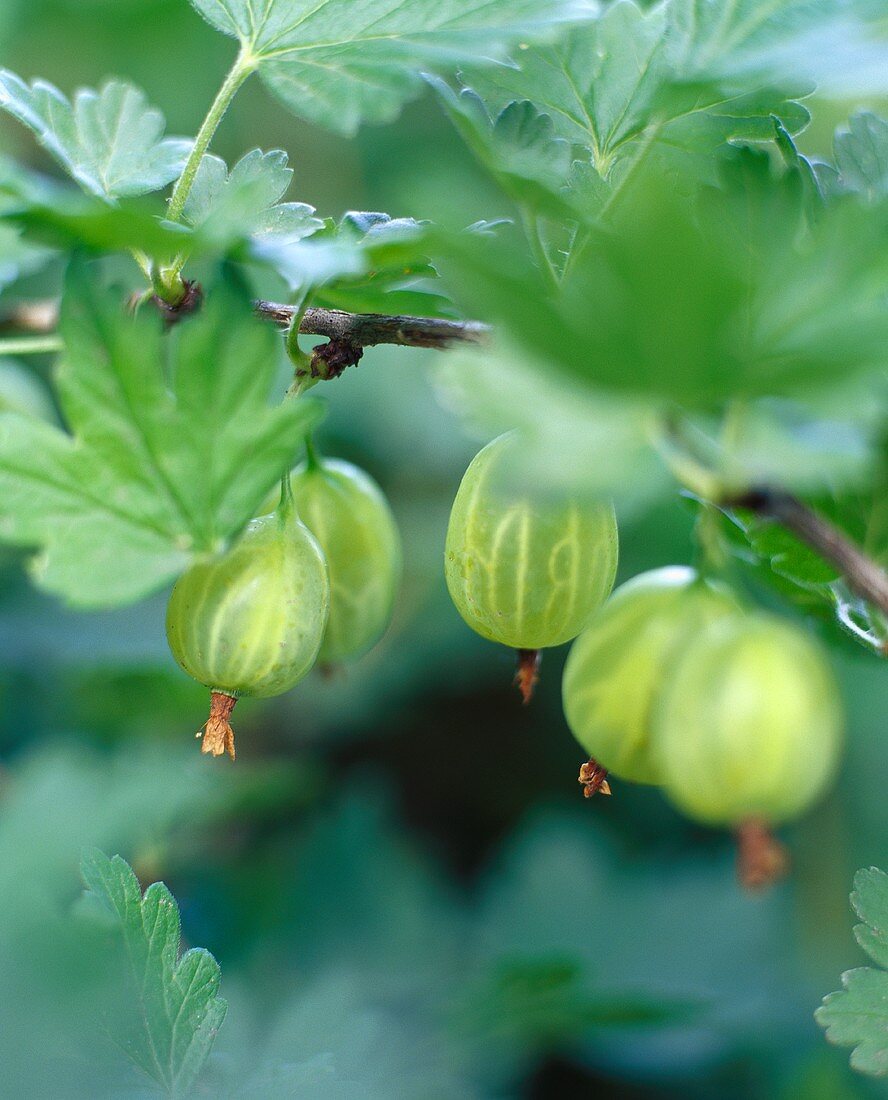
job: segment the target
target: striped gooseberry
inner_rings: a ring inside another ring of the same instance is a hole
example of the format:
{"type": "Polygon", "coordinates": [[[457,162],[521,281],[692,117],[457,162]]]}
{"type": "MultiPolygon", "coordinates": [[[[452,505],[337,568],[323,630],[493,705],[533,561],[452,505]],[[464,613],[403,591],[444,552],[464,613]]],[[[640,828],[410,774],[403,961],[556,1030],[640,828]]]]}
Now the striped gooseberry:
{"type": "Polygon", "coordinates": [[[308,461],[292,473],[291,486],[299,515],[319,543],[326,559],[330,578],[330,613],[319,656],[319,661],[331,663],[355,658],[365,653],[379,640],[391,620],[402,568],[400,536],[390,508],[379,486],[367,473],[345,461],[322,458],[309,446],[308,461]]]}
{"type": "Polygon", "coordinates": [[[317,541],[296,515],[287,478],[280,506],[275,512],[252,521],[234,545],[220,556],[193,564],[175,584],[167,608],[167,636],[172,653],[184,671],[211,690],[211,714],[203,732],[202,752],[218,755],[226,751],[234,758],[234,735],[228,719],[239,696],[273,697],[292,688],[314,665],[323,637],[329,610],[329,583],[325,560],[317,541]]]}
{"type": "MultiPolygon", "coordinates": [[[[619,777],[639,783],[656,783],[660,781],[659,767],[651,752],[651,724],[657,696],[670,673],[671,664],[704,626],[734,612],[738,607],[729,590],[702,579],[690,567],[674,566],[646,572],[621,585],[594,616],[572,646],[564,670],[562,690],[565,717],[577,741],[598,765],[619,777]]],[[[594,793],[594,787],[586,787],[587,793],[594,793]]]]}
{"type": "Polygon", "coordinates": [[[522,439],[512,431],[494,440],[477,454],[462,479],[450,515],[445,552],[445,578],[455,606],[468,625],[483,637],[519,650],[519,684],[527,701],[532,690],[539,650],[564,643],[576,637],[612,589],[618,557],[618,535],[613,505],[609,502],[545,490],[538,485],[517,484],[510,472],[522,439]]]}

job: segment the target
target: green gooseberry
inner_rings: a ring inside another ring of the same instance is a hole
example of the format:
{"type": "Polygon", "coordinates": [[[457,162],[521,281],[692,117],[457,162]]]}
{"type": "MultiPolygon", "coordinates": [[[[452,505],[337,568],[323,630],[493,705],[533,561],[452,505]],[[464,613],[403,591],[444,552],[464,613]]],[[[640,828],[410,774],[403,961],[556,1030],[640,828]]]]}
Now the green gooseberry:
{"type": "Polygon", "coordinates": [[[185,672],[212,690],[211,716],[204,730],[202,751],[218,756],[227,751],[234,758],[234,735],[228,720],[238,696],[270,697],[288,691],[313,667],[321,645],[329,614],[330,588],[325,560],[317,541],[296,516],[287,479],[283,498],[276,512],[253,520],[233,546],[222,555],[194,563],[173,587],[167,610],[167,636],[172,653],[185,672]]]}
{"type": "Polygon", "coordinates": [[[348,462],[321,458],[310,448],[308,461],[292,473],[291,483],[298,514],[317,540],[327,561],[330,581],[330,613],[319,656],[320,661],[330,663],[353,659],[365,653],[377,643],[390,623],[402,570],[402,558],[400,536],[389,505],[376,482],[365,472],[348,462]]]}
{"type": "MultiPolygon", "coordinates": [[[[533,486],[517,484],[508,474],[522,442],[519,433],[510,432],[492,441],[476,456],[463,477],[451,511],[445,547],[445,577],[454,604],[466,623],[483,637],[531,655],[543,648],[559,645],[577,636],[612,589],[618,559],[618,534],[613,504],[598,499],[561,495],[533,486]]],[[[530,680],[521,684],[527,698],[536,670],[531,669],[530,680]]]]}
{"type": "Polygon", "coordinates": [[[738,605],[728,590],[700,578],[695,571],[682,565],[654,570],[637,576],[617,589],[574,642],[565,665],[562,689],[565,717],[579,744],[601,767],[621,778],[641,783],[659,783],[661,770],[651,751],[652,715],[659,692],[671,674],[671,664],[705,625],[735,612],[738,605]]]}
{"type": "Polygon", "coordinates": [[[750,819],[771,826],[798,817],[824,792],[836,769],[842,741],[842,712],[834,676],[820,647],[803,631],[773,616],[761,613],[731,617],[711,624],[696,636],[672,667],[656,708],[653,743],[665,793],[685,814],[707,825],[738,826],[750,819]]]}

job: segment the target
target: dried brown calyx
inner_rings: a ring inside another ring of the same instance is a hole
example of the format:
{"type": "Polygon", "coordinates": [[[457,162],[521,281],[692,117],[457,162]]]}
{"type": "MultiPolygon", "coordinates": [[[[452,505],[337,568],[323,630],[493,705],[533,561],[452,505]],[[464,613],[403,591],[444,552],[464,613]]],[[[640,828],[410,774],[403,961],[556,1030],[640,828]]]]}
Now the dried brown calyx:
{"type": "Polygon", "coordinates": [[[607,778],[609,772],[597,762],[594,758],[590,758],[580,769],[578,780],[584,789],[583,793],[585,798],[590,798],[598,794],[610,796],[612,791],[607,778]]]}
{"type": "Polygon", "coordinates": [[[234,730],[228,721],[237,701],[236,697],[222,692],[212,691],[211,696],[211,706],[208,720],[202,729],[195,736],[203,738],[201,749],[202,753],[220,756],[226,753],[235,760],[235,743],[234,730]]]}
{"type": "Polygon", "coordinates": [[[517,662],[515,678],[514,682],[521,692],[523,704],[527,705],[533,697],[535,687],[539,680],[539,672],[542,655],[540,649],[517,649],[517,662]]]}
{"type": "Polygon", "coordinates": [[[752,817],[745,820],[737,828],[737,876],[740,883],[746,890],[755,891],[767,889],[788,873],[789,867],[788,853],[784,845],[776,839],[767,823],[761,818],[752,817]]]}

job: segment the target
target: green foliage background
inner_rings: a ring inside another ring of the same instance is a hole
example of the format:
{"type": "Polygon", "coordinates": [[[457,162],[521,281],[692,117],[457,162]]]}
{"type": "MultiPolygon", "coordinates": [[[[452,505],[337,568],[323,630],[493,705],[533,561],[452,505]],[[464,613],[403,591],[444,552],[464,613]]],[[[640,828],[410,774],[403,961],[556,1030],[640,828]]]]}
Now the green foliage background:
{"type": "MultiPolygon", "coordinates": [[[[17,554],[4,550],[0,580],[0,898],[0,1051],[4,1095],[21,1097],[154,1094],[101,1025],[115,1010],[104,940],[75,905],[80,847],[95,845],[130,860],[143,884],[163,878],[181,904],[184,942],[209,948],[221,964],[228,1015],[198,1089],[200,1095],[394,1098],[531,1097],[853,1098],[879,1095],[879,1086],[851,1074],[845,1052],[826,1047],[811,1012],[841,970],[863,961],[851,935],[847,888],[857,867],[887,862],[884,714],[888,711],[888,680],[878,659],[830,636],[853,734],[838,789],[790,833],[795,875],[766,898],[745,898],[734,885],[730,839],[688,825],[655,792],[616,784],[614,799],[585,805],[574,778],[582,756],[563,723],[559,693],[562,653],[547,654],[538,699],[523,711],[510,688],[511,658],[466,630],[444,591],[442,549],[450,501],[477,443],[436,399],[437,363],[431,352],[378,348],[330,388],[321,446],[369,469],[391,498],[406,541],[406,582],[394,625],[382,644],[356,667],[325,681],[318,673],[281,700],[238,706],[238,766],[200,759],[192,737],[205,709],[205,693],[174,669],[163,638],[163,595],[126,610],[78,614],[28,586],[17,554]]],[[[258,81],[243,89],[212,148],[230,163],[251,147],[289,149],[299,198],[333,217],[350,208],[440,218],[455,191],[486,219],[509,213],[508,203],[484,178],[428,91],[395,125],[365,128],[349,141],[286,114],[258,81]]],[[[135,81],[166,114],[169,134],[193,133],[230,62],[231,46],[180,0],[34,0],[2,5],[0,61],[25,76],[43,75],[67,91],[112,73],[135,81]]],[[[622,527],[621,577],[691,557],[693,513],[677,499],[629,517],[622,527]]],[[[848,104],[826,101],[802,144],[825,155],[848,104]]],[[[2,119],[0,149],[46,170],[47,163],[21,127],[2,119]]]]}

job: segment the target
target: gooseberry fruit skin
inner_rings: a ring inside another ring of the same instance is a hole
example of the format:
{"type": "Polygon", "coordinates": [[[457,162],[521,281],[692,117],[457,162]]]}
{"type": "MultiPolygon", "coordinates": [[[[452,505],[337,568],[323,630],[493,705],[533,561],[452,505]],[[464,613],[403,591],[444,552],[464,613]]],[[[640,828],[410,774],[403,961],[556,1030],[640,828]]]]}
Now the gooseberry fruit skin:
{"type": "Polygon", "coordinates": [[[825,790],[835,770],[842,742],[842,717],[838,692],[830,667],[817,645],[797,628],[765,614],[739,616],[714,624],[700,633],[673,667],[655,717],[654,748],[659,760],[665,794],[687,815],[707,825],[734,826],[755,817],[773,826],[799,816],[825,790]]]}
{"type": "Polygon", "coordinates": [[[279,511],[252,521],[237,542],[221,556],[193,564],[175,584],[167,608],[167,635],[171,651],[185,672],[212,690],[233,696],[271,697],[291,689],[314,666],[321,644],[329,610],[329,582],[323,554],[316,540],[292,512],[279,511]]]}
{"type": "Polygon", "coordinates": [[[612,589],[618,558],[618,535],[613,505],[599,500],[551,496],[535,489],[518,486],[506,478],[511,452],[522,444],[517,433],[509,433],[492,441],[476,455],[462,479],[450,515],[445,548],[445,575],[451,598],[466,623],[482,637],[517,649],[532,650],[563,644],[577,635],[612,589]]]}
{"type": "Polygon", "coordinates": [[[621,585],[594,616],[572,646],[565,667],[562,688],[564,714],[575,737],[586,752],[617,777],[649,785],[660,782],[660,769],[651,749],[652,719],[657,697],[670,673],[670,663],[706,625],[737,612],[737,604],[729,590],[701,579],[692,568],[673,566],[644,573],[621,585]]]}
{"type": "Polygon", "coordinates": [[[377,643],[390,623],[402,572],[402,555],[400,535],[388,503],[377,483],[366,473],[352,464],[341,460],[315,459],[293,471],[291,479],[292,491],[299,516],[318,541],[327,562],[330,581],[330,615],[318,658],[323,662],[332,663],[360,657],[377,643]]]}

